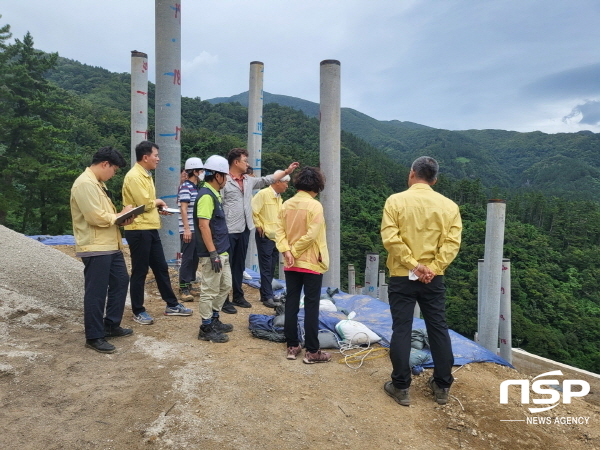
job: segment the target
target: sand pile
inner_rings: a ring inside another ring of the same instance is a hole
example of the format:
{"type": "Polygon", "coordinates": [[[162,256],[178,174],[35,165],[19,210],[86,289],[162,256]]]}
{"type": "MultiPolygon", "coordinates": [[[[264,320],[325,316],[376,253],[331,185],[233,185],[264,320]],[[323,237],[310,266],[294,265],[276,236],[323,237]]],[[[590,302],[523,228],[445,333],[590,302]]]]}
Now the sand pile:
{"type": "Polygon", "coordinates": [[[0,319],[6,319],[16,312],[15,308],[26,311],[32,308],[53,310],[57,308],[78,315],[82,315],[84,290],[83,269],[83,263],[55,249],[0,225],[0,243],[2,248],[0,254],[0,319]],[[13,295],[6,295],[9,291],[13,295]]]}

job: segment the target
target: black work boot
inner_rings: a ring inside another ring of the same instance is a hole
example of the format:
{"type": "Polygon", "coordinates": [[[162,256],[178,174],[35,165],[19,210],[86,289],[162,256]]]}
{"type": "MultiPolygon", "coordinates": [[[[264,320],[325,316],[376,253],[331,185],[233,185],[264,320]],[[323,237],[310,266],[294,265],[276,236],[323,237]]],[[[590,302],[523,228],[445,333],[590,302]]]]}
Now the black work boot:
{"type": "Polygon", "coordinates": [[[435,381],[433,376],[431,376],[428,381],[428,383],[434,395],[435,400],[438,404],[443,405],[447,404],[449,396],[449,388],[443,388],[439,387],[435,381]]]}
{"type": "Polygon", "coordinates": [[[114,353],[116,350],[115,346],[109,343],[103,338],[99,338],[95,339],[86,339],[86,343],[85,346],[101,353],[114,353]]]}
{"type": "Polygon", "coordinates": [[[225,324],[220,321],[219,317],[213,317],[211,325],[212,325],[215,330],[221,333],[227,333],[231,332],[234,328],[232,324],[225,324]]]}
{"type": "Polygon", "coordinates": [[[225,334],[218,331],[214,328],[212,323],[207,325],[201,325],[198,336],[198,340],[210,341],[216,343],[225,343],[229,341],[229,337],[225,334]]]}

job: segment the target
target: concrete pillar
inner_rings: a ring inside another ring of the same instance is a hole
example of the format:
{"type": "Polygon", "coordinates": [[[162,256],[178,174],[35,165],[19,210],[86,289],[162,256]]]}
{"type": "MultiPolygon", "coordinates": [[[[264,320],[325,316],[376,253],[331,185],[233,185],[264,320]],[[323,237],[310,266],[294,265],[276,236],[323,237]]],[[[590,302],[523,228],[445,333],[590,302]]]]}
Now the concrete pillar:
{"type": "Polygon", "coordinates": [[[510,259],[503,259],[502,262],[501,288],[500,303],[499,326],[499,340],[500,356],[508,362],[512,364],[512,324],[511,301],[511,282],[510,259]]]}
{"type": "MultiPolygon", "coordinates": [[[[336,60],[325,60],[320,63],[320,165],[326,177],[326,187],[320,195],[320,200],[323,205],[327,229],[326,236],[330,260],[329,269],[323,276],[323,286],[340,287],[340,279],[340,176],[341,130],[340,75],[341,69],[340,62],[336,60]]],[[[370,295],[376,296],[377,271],[376,270],[373,285],[374,290],[370,295]]]]}
{"type": "Polygon", "coordinates": [[[352,295],[356,295],[356,289],[355,272],[355,268],[353,264],[349,264],[348,267],[348,293],[352,295]]]}
{"type": "MultiPolygon", "coordinates": [[[[262,165],[262,136],[263,94],[263,85],[264,63],[253,60],[250,64],[249,92],[248,115],[248,130],[247,149],[249,154],[248,159],[253,169],[253,175],[256,177],[261,177],[262,165]]],[[[259,272],[257,248],[253,230],[250,234],[248,250],[245,265],[254,271],[259,272]]],[[[257,190],[252,194],[256,194],[257,190]]]]}
{"type": "Polygon", "coordinates": [[[366,261],[364,283],[365,285],[362,291],[363,295],[368,295],[374,298],[377,298],[378,271],[379,269],[379,254],[375,253],[367,253],[366,257],[366,261]]]}
{"type": "Polygon", "coordinates": [[[135,50],[131,52],[131,166],[135,165],[136,161],[135,147],[142,141],[148,139],[148,61],[147,54],[135,50]]]}
{"type": "MultiPolygon", "coordinates": [[[[160,160],[156,172],[156,189],[158,198],[162,199],[171,207],[176,207],[176,199],[179,185],[181,165],[181,147],[180,143],[181,131],[181,0],[155,0],[155,38],[156,66],[155,123],[155,142],[160,146],[159,153],[160,160]]],[[[180,249],[180,244],[178,228],[178,216],[174,214],[169,216],[161,216],[162,227],[159,231],[166,259],[170,260],[175,258],[180,249]]]]}
{"type": "Polygon", "coordinates": [[[478,325],[478,337],[480,345],[495,353],[498,349],[498,334],[500,307],[502,264],[503,247],[506,205],[503,200],[489,200],[487,210],[486,231],[481,293],[481,319],[478,325]]]}
{"type": "Polygon", "coordinates": [[[387,304],[389,304],[388,290],[388,285],[386,284],[381,284],[379,288],[379,300],[387,304]]]}

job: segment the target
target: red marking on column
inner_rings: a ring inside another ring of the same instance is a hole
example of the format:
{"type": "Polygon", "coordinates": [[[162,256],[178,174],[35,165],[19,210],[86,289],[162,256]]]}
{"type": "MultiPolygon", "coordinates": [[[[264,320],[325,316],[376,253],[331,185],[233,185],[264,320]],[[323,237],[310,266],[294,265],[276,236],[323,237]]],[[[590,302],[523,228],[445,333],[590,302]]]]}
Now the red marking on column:
{"type": "Polygon", "coordinates": [[[181,85],[181,71],[178,69],[174,69],[174,74],[173,83],[179,85],[181,85]]]}
{"type": "Polygon", "coordinates": [[[175,140],[179,140],[179,134],[182,129],[183,128],[181,128],[177,126],[175,127],[176,129],[176,133],[175,140]]]}
{"type": "Polygon", "coordinates": [[[175,18],[179,19],[179,23],[181,23],[181,4],[177,3],[175,3],[175,18]]]}
{"type": "Polygon", "coordinates": [[[143,61],[142,66],[142,73],[146,73],[144,72],[148,70],[148,63],[147,61],[143,61]]]}
{"type": "Polygon", "coordinates": [[[503,265],[502,264],[502,268],[503,272],[504,270],[508,270],[508,267],[503,265]]]}
{"type": "Polygon", "coordinates": [[[148,131],[136,131],[136,133],[144,134],[144,139],[146,140],[148,137],[148,131]]]}
{"type": "Polygon", "coordinates": [[[143,114],[143,111],[139,111],[140,114],[143,114]]]}
{"type": "Polygon", "coordinates": [[[500,339],[500,341],[501,343],[506,345],[507,344],[507,340],[505,339],[500,339]]]}
{"type": "Polygon", "coordinates": [[[135,92],[138,92],[136,93],[143,95],[147,95],[147,92],[141,91],[139,90],[135,92]]]}
{"type": "Polygon", "coordinates": [[[505,320],[506,320],[504,316],[504,315],[501,314],[500,317],[500,319],[505,320]]]}
{"type": "Polygon", "coordinates": [[[502,286],[501,289],[501,294],[505,294],[505,290],[502,286]]]}

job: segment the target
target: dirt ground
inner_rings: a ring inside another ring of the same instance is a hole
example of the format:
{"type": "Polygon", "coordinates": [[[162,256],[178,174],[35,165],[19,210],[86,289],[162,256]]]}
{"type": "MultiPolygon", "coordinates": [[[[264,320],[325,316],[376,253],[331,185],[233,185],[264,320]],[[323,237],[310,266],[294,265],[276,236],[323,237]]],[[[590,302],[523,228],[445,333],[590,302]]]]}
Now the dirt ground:
{"type": "MultiPolygon", "coordinates": [[[[523,449],[600,449],[600,406],[580,398],[535,417],[588,417],[587,425],[540,424],[501,421],[532,417],[515,393],[506,405],[499,405],[499,386],[503,380],[526,377],[509,368],[487,363],[467,365],[457,369],[449,405],[437,406],[426,384],[431,370],[415,378],[411,390],[412,406],[403,408],[382,392],[392,367],[387,356],[367,361],[356,370],[339,363],[343,356],[335,354],[332,363],[311,365],[285,359],[284,345],[253,338],[248,330],[248,314],[272,312],[258,303],[258,291],[245,285],[247,297],[254,308],[240,309],[237,315],[222,315],[222,321],[235,325],[228,344],[215,344],[197,340],[199,321],[196,302],[185,304],[196,309],[193,317],[166,317],[153,281],[147,287],[146,307],[157,322],[147,327],[132,322],[130,309],[126,309],[123,325],[134,329],[134,336],[112,339],[119,351],[106,356],[85,348],[81,311],[51,315],[23,304],[9,317],[0,317],[0,326],[7,327],[6,339],[0,342],[0,449],[312,449],[523,449]]],[[[61,246],[57,249],[72,255],[73,247],[61,246]]]]}

